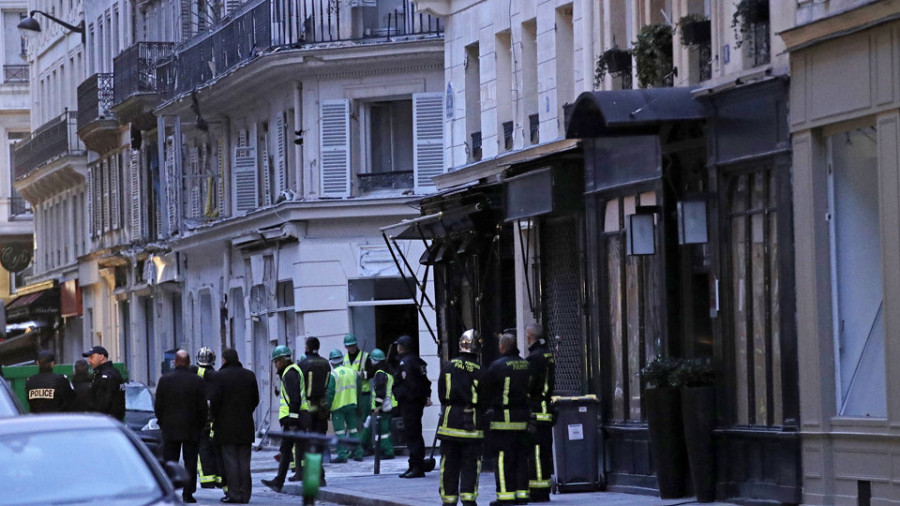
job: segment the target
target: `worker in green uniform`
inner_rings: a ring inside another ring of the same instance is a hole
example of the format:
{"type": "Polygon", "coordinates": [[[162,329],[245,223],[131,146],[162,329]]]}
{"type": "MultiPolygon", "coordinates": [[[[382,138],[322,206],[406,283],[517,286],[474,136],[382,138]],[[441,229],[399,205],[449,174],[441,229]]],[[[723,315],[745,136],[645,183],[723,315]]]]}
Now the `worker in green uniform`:
{"type": "Polygon", "coordinates": [[[372,378],[371,389],[373,393],[370,407],[372,411],[366,422],[361,440],[372,440],[373,431],[378,430],[381,438],[380,449],[381,459],[394,459],[394,450],[391,437],[391,429],[392,410],[396,403],[393,397],[393,376],[387,370],[387,363],[384,352],[376,348],[371,353],[371,359],[375,372],[372,378]],[[379,419],[381,424],[377,423],[379,419]]]}
{"type": "MultiPolygon", "coordinates": [[[[329,385],[331,401],[331,415],[335,436],[359,439],[357,402],[358,398],[358,377],[356,371],[344,364],[344,356],[340,350],[336,349],[330,352],[329,360],[333,368],[331,373],[333,380],[329,385]]],[[[337,458],[331,463],[346,463],[350,457],[357,461],[363,460],[363,449],[357,445],[351,452],[345,445],[337,444],[337,458]]]]}

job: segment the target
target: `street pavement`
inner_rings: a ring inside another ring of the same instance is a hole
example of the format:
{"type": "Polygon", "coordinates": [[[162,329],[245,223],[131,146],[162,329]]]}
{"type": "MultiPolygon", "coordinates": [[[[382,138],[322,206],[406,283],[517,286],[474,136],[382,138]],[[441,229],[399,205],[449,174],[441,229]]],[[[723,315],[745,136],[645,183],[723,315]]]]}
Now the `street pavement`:
{"type": "MultiPolygon", "coordinates": [[[[399,454],[395,459],[381,461],[381,474],[373,475],[374,464],[373,457],[367,457],[364,461],[339,464],[325,463],[327,485],[320,490],[318,504],[366,505],[371,506],[406,506],[439,505],[439,456],[436,470],[427,474],[425,478],[413,479],[399,478],[399,474],[407,469],[407,457],[399,454]]],[[[251,464],[253,479],[253,492],[251,504],[276,504],[299,503],[302,492],[302,483],[286,482],[281,495],[267,488],[259,480],[273,478],[277,472],[276,449],[269,447],[253,452],[251,464]]],[[[657,497],[600,491],[557,494],[552,495],[550,503],[575,505],[594,504],[640,506],[670,506],[692,504],[700,504],[690,497],[663,501],[657,497]]],[[[481,474],[479,482],[479,504],[485,505],[496,499],[493,474],[486,472],[481,474]]],[[[195,496],[200,504],[218,504],[223,494],[220,490],[199,489],[195,496]]],[[[704,503],[711,506],[728,506],[729,503],[704,503]]]]}

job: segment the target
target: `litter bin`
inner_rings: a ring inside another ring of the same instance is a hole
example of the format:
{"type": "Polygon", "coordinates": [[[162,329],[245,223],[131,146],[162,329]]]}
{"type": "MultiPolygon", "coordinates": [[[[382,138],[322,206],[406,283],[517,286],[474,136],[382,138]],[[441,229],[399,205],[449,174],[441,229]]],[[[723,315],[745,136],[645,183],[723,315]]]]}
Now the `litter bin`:
{"type": "Polygon", "coordinates": [[[574,397],[554,397],[553,400],[557,409],[557,419],[554,428],[554,443],[556,466],[556,481],[559,492],[595,491],[599,489],[598,426],[599,400],[593,395],[574,397]]]}

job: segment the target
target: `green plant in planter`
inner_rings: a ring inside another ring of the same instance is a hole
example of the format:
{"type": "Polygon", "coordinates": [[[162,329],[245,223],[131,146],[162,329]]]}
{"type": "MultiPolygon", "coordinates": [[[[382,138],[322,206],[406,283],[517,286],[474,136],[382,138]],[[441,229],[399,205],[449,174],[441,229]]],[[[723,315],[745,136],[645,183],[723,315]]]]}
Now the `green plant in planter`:
{"type": "Polygon", "coordinates": [[[735,33],[736,43],[736,47],[741,47],[745,37],[749,33],[754,25],[769,22],[769,4],[768,0],[741,0],[735,4],[735,10],[732,19],[731,26],[735,33]]]}
{"type": "Polygon", "coordinates": [[[632,52],[635,59],[639,86],[644,88],[653,87],[670,86],[673,72],[672,26],[665,24],[644,25],[638,34],[637,39],[634,43],[632,52]]]}
{"type": "Polygon", "coordinates": [[[690,13],[680,18],[677,24],[681,33],[681,41],[682,45],[687,46],[704,43],[709,43],[711,34],[709,18],[705,15],[698,13],[690,13]]]}
{"type": "Polygon", "coordinates": [[[595,89],[599,89],[602,85],[602,81],[607,73],[612,74],[631,72],[631,52],[627,50],[618,48],[618,46],[614,45],[602,53],[598,56],[595,69],[594,83],[595,89]]]}
{"type": "Polygon", "coordinates": [[[717,375],[717,371],[709,358],[694,358],[692,359],[681,360],[676,369],[672,373],[671,380],[674,386],[691,387],[697,387],[710,386],[714,385],[717,375]]]}
{"type": "Polygon", "coordinates": [[[673,380],[673,375],[680,365],[680,360],[668,357],[657,355],[654,359],[647,363],[640,371],[640,375],[645,381],[648,387],[654,387],[661,388],[678,386],[673,380]]]}

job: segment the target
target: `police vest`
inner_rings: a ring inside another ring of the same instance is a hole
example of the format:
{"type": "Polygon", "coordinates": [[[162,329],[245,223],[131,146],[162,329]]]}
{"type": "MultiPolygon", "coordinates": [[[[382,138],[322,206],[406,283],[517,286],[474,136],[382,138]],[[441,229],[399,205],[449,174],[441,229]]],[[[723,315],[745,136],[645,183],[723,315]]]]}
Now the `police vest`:
{"type": "Polygon", "coordinates": [[[346,365],[341,365],[333,370],[331,374],[334,379],[335,393],[331,409],[334,411],[345,406],[357,404],[357,376],[355,371],[346,365]]]}
{"type": "MultiPolygon", "coordinates": [[[[345,354],[343,360],[343,365],[348,367],[357,373],[360,371],[365,371],[365,363],[368,357],[368,352],[360,351],[357,355],[355,360],[351,362],[349,358],[349,354],[345,354]]],[[[363,380],[361,377],[360,386],[361,393],[365,394],[370,392],[370,387],[368,379],[363,380]]]]}
{"type": "Polygon", "coordinates": [[[279,411],[279,420],[286,417],[299,418],[299,413],[290,413],[290,404],[291,400],[284,383],[284,376],[291,370],[295,370],[299,378],[301,400],[300,411],[309,410],[308,402],[305,395],[305,389],[304,380],[302,372],[297,364],[293,363],[286,367],[282,375],[281,389],[279,411]]]}
{"type": "MultiPolygon", "coordinates": [[[[393,394],[393,389],[394,379],[392,375],[383,370],[378,370],[375,374],[375,378],[379,374],[383,374],[387,377],[387,381],[385,394],[385,398],[382,405],[382,412],[389,412],[396,403],[393,394]]],[[[373,394],[371,404],[371,409],[376,410],[376,398],[373,394]]]]}

